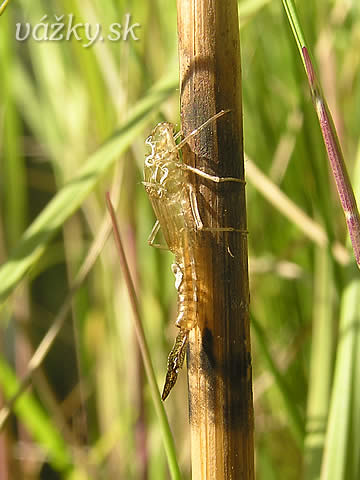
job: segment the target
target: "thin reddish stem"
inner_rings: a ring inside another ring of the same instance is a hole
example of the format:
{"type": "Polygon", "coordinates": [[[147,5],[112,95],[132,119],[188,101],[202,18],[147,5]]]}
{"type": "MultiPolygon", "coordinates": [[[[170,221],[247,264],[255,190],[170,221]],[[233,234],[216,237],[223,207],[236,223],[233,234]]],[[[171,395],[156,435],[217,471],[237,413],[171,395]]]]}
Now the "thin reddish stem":
{"type": "Polygon", "coordinates": [[[302,51],[304,59],[313,102],[318,118],[325,146],[333,174],[342,207],[344,212],[356,261],[360,269],[360,218],[354,194],[344,160],[341,148],[331,114],[324,98],[311,61],[307,48],[303,46],[302,51]]]}

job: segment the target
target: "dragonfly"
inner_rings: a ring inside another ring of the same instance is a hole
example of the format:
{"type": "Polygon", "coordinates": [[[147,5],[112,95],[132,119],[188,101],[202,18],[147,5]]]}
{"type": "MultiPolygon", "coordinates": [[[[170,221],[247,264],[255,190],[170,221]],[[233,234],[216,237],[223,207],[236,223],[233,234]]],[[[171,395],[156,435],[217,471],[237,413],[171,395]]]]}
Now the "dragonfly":
{"type": "Polygon", "coordinates": [[[151,246],[169,249],[175,257],[172,269],[175,276],[175,287],[177,291],[177,311],[176,326],[180,329],[168,357],[166,378],[162,394],[162,401],[166,399],[176,382],[179,372],[183,365],[190,332],[196,326],[198,313],[197,309],[199,296],[203,294],[200,287],[194,255],[194,243],[196,239],[194,232],[208,231],[237,232],[246,235],[246,231],[231,227],[214,228],[205,226],[200,216],[196,194],[193,184],[190,180],[189,172],[214,183],[231,182],[246,184],[243,179],[232,177],[218,177],[186,164],[181,160],[179,152],[182,147],[210,123],[229,112],[229,110],[221,110],[177,144],[173,124],[167,122],[159,123],[145,142],[151,153],[145,156],[144,169],[144,179],[143,183],[157,219],[149,237],[148,242],[151,246]],[[155,240],[160,228],[167,246],[156,244],[155,240]]]}

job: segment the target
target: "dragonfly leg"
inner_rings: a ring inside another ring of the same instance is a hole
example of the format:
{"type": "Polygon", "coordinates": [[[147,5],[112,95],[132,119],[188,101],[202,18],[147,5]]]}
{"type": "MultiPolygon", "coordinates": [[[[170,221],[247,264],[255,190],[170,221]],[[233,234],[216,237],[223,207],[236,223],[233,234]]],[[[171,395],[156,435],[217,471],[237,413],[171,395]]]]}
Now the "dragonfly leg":
{"type": "Polygon", "coordinates": [[[188,185],[189,191],[190,202],[192,214],[196,225],[196,229],[198,230],[202,230],[205,228],[201,219],[196,196],[196,192],[191,184],[188,185]]]}
{"type": "Polygon", "coordinates": [[[241,233],[246,235],[248,232],[247,230],[239,229],[232,227],[205,227],[202,221],[199,210],[195,191],[193,186],[190,184],[188,185],[191,209],[194,220],[195,221],[196,229],[200,231],[225,232],[234,232],[241,233]]]}
{"type": "Polygon", "coordinates": [[[156,248],[166,250],[168,250],[168,246],[154,243],[155,241],[156,236],[158,233],[160,229],[160,224],[158,220],[157,219],[148,238],[148,244],[153,247],[156,248]]]}
{"type": "Polygon", "coordinates": [[[231,182],[241,183],[245,185],[245,180],[234,177],[220,177],[212,175],[209,174],[199,169],[186,164],[182,164],[182,168],[183,168],[192,172],[208,180],[212,181],[216,183],[231,182]]]}
{"type": "MultiPolygon", "coordinates": [[[[184,145],[184,144],[188,143],[189,139],[197,135],[201,131],[208,125],[213,122],[220,117],[230,112],[229,108],[226,110],[222,110],[210,118],[201,125],[195,129],[184,138],[179,144],[175,146],[175,150],[180,150],[184,145]]],[[[179,134],[179,133],[174,137],[178,138],[179,134]]]]}

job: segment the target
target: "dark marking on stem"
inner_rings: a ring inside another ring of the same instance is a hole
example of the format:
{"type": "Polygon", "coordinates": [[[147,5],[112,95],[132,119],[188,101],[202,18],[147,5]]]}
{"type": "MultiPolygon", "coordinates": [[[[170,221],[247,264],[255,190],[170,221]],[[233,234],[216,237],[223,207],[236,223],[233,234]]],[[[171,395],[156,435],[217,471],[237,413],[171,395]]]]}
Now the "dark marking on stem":
{"type": "Polygon", "coordinates": [[[211,366],[212,375],[216,367],[216,359],[214,353],[214,342],[213,335],[210,329],[205,327],[202,334],[202,350],[203,348],[201,367],[204,371],[208,371],[211,366]]]}

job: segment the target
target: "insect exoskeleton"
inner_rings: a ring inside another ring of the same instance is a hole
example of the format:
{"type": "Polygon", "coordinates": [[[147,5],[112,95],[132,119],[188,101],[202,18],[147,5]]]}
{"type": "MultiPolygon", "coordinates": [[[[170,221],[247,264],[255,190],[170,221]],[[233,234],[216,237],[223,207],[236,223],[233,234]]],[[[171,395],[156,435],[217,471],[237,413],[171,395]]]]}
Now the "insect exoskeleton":
{"type": "Polygon", "coordinates": [[[144,184],[149,194],[151,189],[151,194],[155,194],[161,197],[165,191],[169,194],[176,193],[183,183],[183,176],[181,170],[181,164],[178,151],[175,144],[173,132],[174,126],[170,123],[164,122],[158,124],[153,130],[151,134],[146,140],[146,145],[151,149],[150,154],[145,157],[144,168],[144,184]]]}
{"type": "Polygon", "coordinates": [[[233,177],[220,177],[209,174],[182,162],[179,155],[179,149],[187,142],[189,138],[194,136],[208,124],[228,112],[221,111],[191,133],[176,146],[173,134],[173,125],[166,122],[158,124],[147,139],[146,144],[151,150],[146,156],[144,164],[144,185],[154,210],[157,220],[148,240],[151,245],[164,248],[154,242],[160,227],[169,250],[175,254],[175,263],[171,266],[175,277],[175,286],[178,293],[178,306],[176,324],[180,330],[168,358],[167,371],[162,397],[164,401],[175,384],[179,371],[183,364],[190,331],[197,325],[198,303],[201,297],[202,302],[206,301],[207,292],[201,290],[194,253],[199,231],[215,231],[248,233],[246,231],[232,227],[209,228],[203,224],[198,207],[196,190],[190,181],[187,173],[192,172],[206,181],[211,181],[215,183],[234,182],[245,185],[245,180],[233,177]]]}
{"type": "Polygon", "coordinates": [[[176,324],[178,328],[190,331],[196,324],[197,303],[198,287],[193,266],[190,261],[186,264],[181,261],[172,265],[172,270],[175,276],[175,287],[178,293],[178,310],[176,324]]]}

